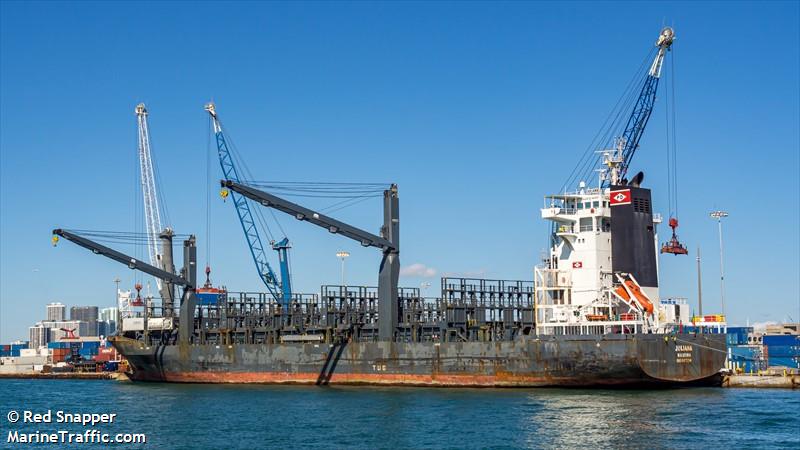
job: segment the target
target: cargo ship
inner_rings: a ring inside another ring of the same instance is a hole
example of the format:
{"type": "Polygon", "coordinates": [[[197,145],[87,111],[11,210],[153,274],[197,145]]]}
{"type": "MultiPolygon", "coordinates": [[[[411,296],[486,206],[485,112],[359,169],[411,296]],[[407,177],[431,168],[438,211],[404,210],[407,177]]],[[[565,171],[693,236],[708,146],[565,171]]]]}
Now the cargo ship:
{"type": "MultiPolygon", "coordinates": [[[[183,239],[183,268],[177,272],[172,264],[172,230],[161,232],[163,254],[150,265],[69,230],[57,229],[53,234],[160,279],[161,298],[130,301],[142,309],[123,318],[119,333],[108,340],[129,361],[131,380],[191,383],[239,383],[499,387],[582,386],[682,386],[719,384],[726,357],[725,334],[681,333],[681,324],[689,324],[689,307],[684,301],[659,299],[657,227],[662,217],[653,213],[650,190],[642,186],[643,174],[626,178],[630,161],[652,110],[663,58],[674,40],[671,28],[665,28],[658,37],[655,59],[647,71],[633,114],[613,147],[602,152],[595,186],[582,181],[573,190],[547,196],[540,216],[552,224],[549,252],[533,269],[531,280],[500,280],[442,277],[440,297],[424,298],[418,288],[399,288],[399,188],[393,184],[383,191],[383,225],[376,235],[289,201],[238,179],[231,165],[214,105],[206,106],[213,119],[224,177],[221,183],[226,196],[232,196],[247,236],[249,206],[271,208],[383,252],[376,286],[325,285],[315,294],[297,294],[286,289],[267,292],[236,292],[197,283],[196,238],[183,239]],[[175,294],[177,288],[183,289],[179,302],[175,294]]],[[[685,255],[685,249],[677,240],[673,230],[673,239],[662,247],[662,252],[685,255]]],[[[276,286],[274,273],[261,273],[276,286]]]]}

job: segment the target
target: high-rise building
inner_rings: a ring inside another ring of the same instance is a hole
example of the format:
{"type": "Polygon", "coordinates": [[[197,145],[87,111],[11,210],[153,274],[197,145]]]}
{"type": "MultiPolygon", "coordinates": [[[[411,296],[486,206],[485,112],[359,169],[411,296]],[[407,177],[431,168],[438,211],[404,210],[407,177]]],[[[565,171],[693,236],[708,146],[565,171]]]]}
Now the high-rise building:
{"type": "Polygon", "coordinates": [[[80,334],[83,336],[98,336],[98,306],[74,306],[70,308],[70,321],[81,321],[86,323],[85,334],[80,334]]]}
{"type": "Polygon", "coordinates": [[[35,325],[29,328],[29,348],[34,349],[38,349],[39,347],[46,346],[50,339],[50,330],[40,322],[35,325]]]}
{"type": "Polygon", "coordinates": [[[65,320],[65,305],[59,302],[55,302],[47,304],[47,313],[46,320],[51,321],[61,321],[65,320]]]}
{"type": "Polygon", "coordinates": [[[74,306],[70,308],[70,320],[93,321],[98,321],[98,306],[74,306]]]}
{"type": "Polygon", "coordinates": [[[115,307],[110,307],[108,308],[104,308],[100,310],[99,319],[98,323],[99,327],[98,334],[104,336],[108,336],[115,333],[119,319],[119,310],[115,307]]]}

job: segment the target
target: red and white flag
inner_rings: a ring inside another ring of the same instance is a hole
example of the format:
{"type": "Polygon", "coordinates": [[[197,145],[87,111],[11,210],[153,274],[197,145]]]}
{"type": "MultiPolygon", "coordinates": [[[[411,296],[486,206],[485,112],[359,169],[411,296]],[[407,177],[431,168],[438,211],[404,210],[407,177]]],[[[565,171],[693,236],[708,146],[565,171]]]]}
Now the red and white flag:
{"type": "Polygon", "coordinates": [[[630,189],[626,189],[622,190],[610,191],[610,205],[615,206],[629,204],[631,203],[631,194],[630,189]]]}

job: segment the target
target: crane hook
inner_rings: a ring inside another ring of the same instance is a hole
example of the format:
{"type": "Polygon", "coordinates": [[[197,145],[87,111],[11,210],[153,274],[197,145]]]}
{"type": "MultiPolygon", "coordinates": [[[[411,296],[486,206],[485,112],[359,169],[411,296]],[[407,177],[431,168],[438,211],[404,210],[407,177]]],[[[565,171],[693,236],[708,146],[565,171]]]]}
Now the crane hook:
{"type": "Polygon", "coordinates": [[[53,247],[57,246],[57,245],[59,241],[59,237],[57,235],[53,235],[52,239],[51,239],[53,247]]]}
{"type": "Polygon", "coordinates": [[[224,202],[225,201],[229,195],[229,191],[226,189],[221,189],[220,191],[220,195],[224,202]]]}

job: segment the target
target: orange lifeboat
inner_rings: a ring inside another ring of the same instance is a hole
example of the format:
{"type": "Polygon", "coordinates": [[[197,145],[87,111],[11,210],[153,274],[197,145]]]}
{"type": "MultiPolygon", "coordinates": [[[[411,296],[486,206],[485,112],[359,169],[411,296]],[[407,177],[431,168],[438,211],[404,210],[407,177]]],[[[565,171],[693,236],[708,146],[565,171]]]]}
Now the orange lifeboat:
{"type": "Polygon", "coordinates": [[[615,290],[616,294],[624,300],[629,302],[632,300],[628,290],[634,295],[635,299],[644,309],[647,313],[652,314],[654,310],[654,305],[641,290],[641,289],[631,278],[624,281],[625,286],[619,285],[615,290]],[[628,289],[624,289],[626,285],[628,289]]]}
{"type": "Polygon", "coordinates": [[[648,313],[652,314],[654,310],[654,306],[652,302],[647,298],[638,285],[631,280],[626,280],[625,284],[635,296],[637,301],[641,304],[648,313]]]}

